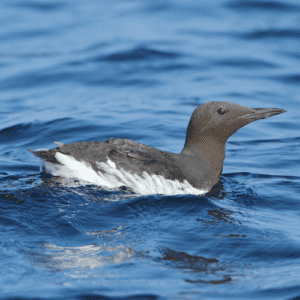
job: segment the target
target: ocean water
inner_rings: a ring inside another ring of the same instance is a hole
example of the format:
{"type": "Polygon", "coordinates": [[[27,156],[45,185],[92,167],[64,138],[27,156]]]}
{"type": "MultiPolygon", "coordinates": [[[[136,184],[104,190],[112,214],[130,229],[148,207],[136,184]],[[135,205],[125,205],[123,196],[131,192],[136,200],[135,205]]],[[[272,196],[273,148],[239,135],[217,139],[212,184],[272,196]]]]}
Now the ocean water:
{"type": "Polygon", "coordinates": [[[91,0],[1,0],[0,5],[0,229],[0,299],[300,299],[300,117],[300,2],[295,0],[270,1],[256,0],[167,1],[91,0]],[[112,137],[131,139],[164,150],[178,153],[182,150],[188,120],[196,106],[209,101],[229,101],[254,108],[269,107],[286,109],[286,113],[250,124],[237,132],[228,140],[221,187],[209,196],[181,195],[173,196],[133,194],[127,187],[116,190],[40,173],[40,161],[25,149],[56,148],[53,142],[102,141],[112,137]]]}

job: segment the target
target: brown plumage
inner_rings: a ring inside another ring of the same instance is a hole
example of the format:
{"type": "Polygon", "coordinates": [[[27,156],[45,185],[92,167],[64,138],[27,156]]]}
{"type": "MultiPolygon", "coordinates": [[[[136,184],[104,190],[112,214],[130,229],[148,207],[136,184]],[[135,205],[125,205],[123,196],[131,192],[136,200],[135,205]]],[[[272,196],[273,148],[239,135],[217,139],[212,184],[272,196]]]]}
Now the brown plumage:
{"type": "Polygon", "coordinates": [[[83,142],[73,143],[65,145],[56,141],[58,147],[48,151],[44,150],[30,151],[36,156],[49,163],[56,164],[60,164],[56,157],[57,152],[73,157],[78,161],[83,161],[90,165],[97,172],[106,172],[99,169],[99,163],[105,162],[109,159],[115,164],[117,169],[121,169],[127,172],[141,176],[146,172],[151,175],[160,175],[167,179],[182,182],[186,180],[195,188],[208,191],[219,181],[222,172],[223,164],[225,157],[225,147],[227,139],[235,132],[242,127],[254,121],[276,115],[286,111],[281,109],[267,108],[255,109],[228,102],[208,102],[196,108],[192,115],[187,129],[185,143],[184,147],[181,153],[177,154],[159,150],[127,139],[112,139],[102,142],[83,142]]]}

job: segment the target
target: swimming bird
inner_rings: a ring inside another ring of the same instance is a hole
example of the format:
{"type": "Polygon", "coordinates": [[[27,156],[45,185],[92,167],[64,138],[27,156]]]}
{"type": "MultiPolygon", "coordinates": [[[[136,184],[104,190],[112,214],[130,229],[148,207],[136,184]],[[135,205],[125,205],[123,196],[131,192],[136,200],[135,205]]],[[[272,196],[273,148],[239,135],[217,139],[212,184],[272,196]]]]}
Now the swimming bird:
{"type": "Polygon", "coordinates": [[[55,142],[58,147],[50,150],[27,150],[42,159],[42,170],[53,175],[80,179],[91,183],[110,188],[125,186],[140,194],[165,194],[169,195],[180,194],[204,194],[210,191],[219,181],[222,173],[223,164],[225,157],[225,147],[227,139],[238,130],[244,126],[258,120],[267,118],[285,112],[285,110],[276,108],[250,108],[233,103],[216,101],[202,104],[195,109],[188,124],[183,150],[178,154],[164,151],[127,139],[109,139],[103,142],[79,142],[66,144],[55,142]]]}

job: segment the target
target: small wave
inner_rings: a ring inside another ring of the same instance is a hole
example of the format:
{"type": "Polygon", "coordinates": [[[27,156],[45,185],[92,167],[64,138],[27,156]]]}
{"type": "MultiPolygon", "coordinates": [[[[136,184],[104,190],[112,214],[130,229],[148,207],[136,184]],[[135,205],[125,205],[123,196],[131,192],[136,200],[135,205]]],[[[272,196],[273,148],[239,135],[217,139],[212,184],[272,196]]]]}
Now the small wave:
{"type": "Polygon", "coordinates": [[[288,12],[292,11],[299,10],[299,6],[294,5],[285,3],[284,2],[274,1],[245,1],[241,0],[243,1],[232,1],[226,4],[227,7],[233,9],[240,11],[247,10],[247,12],[250,10],[257,10],[270,11],[274,12],[275,11],[284,12],[288,12]]]}
{"type": "Polygon", "coordinates": [[[290,74],[288,75],[284,75],[272,77],[272,78],[282,82],[283,83],[288,84],[299,85],[300,81],[300,74],[296,74],[290,75],[290,74]]]}
{"type": "Polygon", "coordinates": [[[268,39],[273,38],[271,39],[276,39],[280,38],[281,39],[300,38],[300,30],[294,29],[270,29],[268,30],[253,30],[253,31],[240,34],[234,33],[235,36],[239,38],[252,39],[268,39]]]}
{"type": "Polygon", "coordinates": [[[233,59],[227,59],[221,60],[216,62],[216,65],[221,66],[227,66],[237,68],[245,68],[249,69],[250,68],[252,69],[272,68],[276,67],[276,65],[272,63],[266,61],[250,59],[248,58],[235,58],[233,59]]]}
{"type": "Polygon", "coordinates": [[[150,49],[143,47],[139,47],[132,50],[127,51],[123,51],[113,54],[111,54],[103,58],[97,58],[99,59],[108,61],[112,62],[129,61],[145,60],[162,59],[171,59],[179,57],[177,53],[161,51],[157,50],[150,49]]]}
{"type": "Polygon", "coordinates": [[[50,3],[52,2],[38,1],[21,1],[14,3],[14,6],[20,8],[26,8],[32,10],[34,10],[51,11],[60,9],[66,5],[66,1],[65,3],[61,2],[56,2],[50,3]]]}

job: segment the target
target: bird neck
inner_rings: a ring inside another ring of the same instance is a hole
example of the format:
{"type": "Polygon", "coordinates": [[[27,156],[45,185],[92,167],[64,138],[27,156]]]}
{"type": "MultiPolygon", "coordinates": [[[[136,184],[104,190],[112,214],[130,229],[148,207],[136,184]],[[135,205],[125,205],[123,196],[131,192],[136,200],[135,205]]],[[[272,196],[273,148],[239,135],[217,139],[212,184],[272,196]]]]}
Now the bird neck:
{"type": "Polygon", "coordinates": [[[191,139],[190,142],[186,143],[180,155],[185,156],[191,156],[197,161],[201,164],[201,168],[205,170],[215,185],[220,178],[222,172],[224,159],[225,159],[225,143],[220,142],[218,139],[211,139],[206,137],[198,140],[198,142],[193,142],[191,139]]]}
{"type": "Polygon", "coordinates": [[[223,143],[216,139],[201,139],[197,142],[191,141],[185,144],[183,149],[181,153],[183,154],[195,156],[200,156],[198,157],[204,158],[209,161],[222,161],[222,165],[225,157],[225,143],[223,143]]]}

